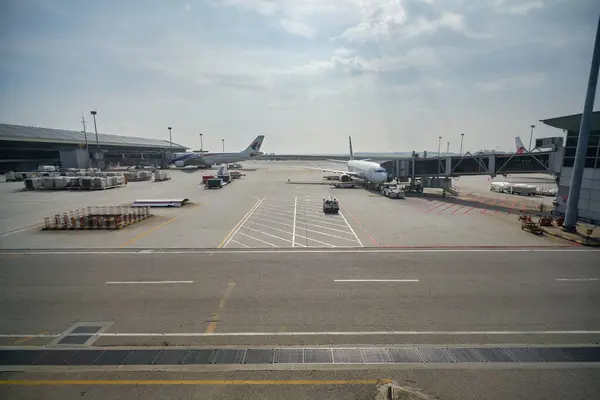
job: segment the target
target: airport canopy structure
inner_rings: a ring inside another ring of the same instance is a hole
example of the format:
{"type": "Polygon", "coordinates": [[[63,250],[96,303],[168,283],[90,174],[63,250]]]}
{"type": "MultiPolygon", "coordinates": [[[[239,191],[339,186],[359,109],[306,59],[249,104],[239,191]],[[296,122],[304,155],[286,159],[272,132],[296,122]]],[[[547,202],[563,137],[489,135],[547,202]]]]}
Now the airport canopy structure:
{"type": "Polygon", "coordinates": [[[102,133],[98,133],[98,143],[97,145],[95,132],[87,132],[88,151],[86,155],[86,137],[84,132],[6,124],[0,124],[0,167],[1,171],[34,169],[39,165],[54,165],[66,168],[86,168],[90,166],[101,166],[118,163],[122,165],[143,165],[150,164],[154,165],[163,164],[169,152],[185,152],[187,147],[164,140],[116,135],[102,133]]]}
{"type": "MultiPolygon", "coordinates": [[[[578,132],[580,127],[582,114],[574,114],[572,115],[564,116],[541,120],[539,121],[546,125],[565,130],[578,132]]],[[[593,111],[591,118],[590,131],[600,131],[600,111],[593,111]]]]}

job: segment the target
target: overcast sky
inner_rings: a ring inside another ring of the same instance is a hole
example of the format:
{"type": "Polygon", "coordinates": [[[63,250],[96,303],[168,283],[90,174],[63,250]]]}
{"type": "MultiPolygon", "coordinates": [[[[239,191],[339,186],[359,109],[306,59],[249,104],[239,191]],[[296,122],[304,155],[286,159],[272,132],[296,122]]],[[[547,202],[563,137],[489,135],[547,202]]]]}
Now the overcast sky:
{"type": "MultiPolygon", "coordinates": [[[[461,132],[467,149],[513,149],[515,136],[520,135],[527,145],[530,125],[540,119],[582,112],[596,24],[600,10],[599,0],[205,0],[201,1],[153,0],[4,0],[0,2],[0,122],[77,130],[81,130],[80,112],[98,109],[98,129],[105,133],[168,139],[167,126],[173,126],[173,141],[199,149],[199,132],[204,134],[204,149],[219,151],[224,137],[227,150],[243,150],[258,133],[266,135],[263,151],[298,153],[347,152],[347,136],[352,134],[355,151],[437,151],[438,135],[451,142],[451,150],[458,151],[461,132]]],[[[535,131],[538,136],[560,135],[561,131],[540,125],[535,131]]]]}

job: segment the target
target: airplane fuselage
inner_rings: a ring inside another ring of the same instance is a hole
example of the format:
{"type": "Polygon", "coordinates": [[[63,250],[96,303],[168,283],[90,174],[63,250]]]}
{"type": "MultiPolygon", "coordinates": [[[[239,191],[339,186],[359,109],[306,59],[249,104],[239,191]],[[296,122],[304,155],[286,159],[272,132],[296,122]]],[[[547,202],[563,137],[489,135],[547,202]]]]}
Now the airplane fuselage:
{"type": "Polygon", "coordinates": [[[360,178],[368,181],[375,184],[381,184],[387,181],[388,177],[387,171],[379,164],[375,162],[358,160],[348,160],[347,165],[348,171],[356,174],[360,178]]]}

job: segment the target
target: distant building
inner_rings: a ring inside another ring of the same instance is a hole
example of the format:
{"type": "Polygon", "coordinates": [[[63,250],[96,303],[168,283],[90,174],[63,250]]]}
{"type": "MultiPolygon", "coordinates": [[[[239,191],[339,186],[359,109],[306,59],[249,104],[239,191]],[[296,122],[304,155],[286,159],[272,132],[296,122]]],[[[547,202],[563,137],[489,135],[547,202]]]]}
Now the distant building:
{"type": "MultiPolygon", "coordinates": [[[[592,112],[589,141],[586,152],[581,193],[579,203],[579,219],[600,224],[600,111],[592,112]]],[[[582,114],[565,116],[543,120],[539,122],[567,131],[563,164],[559,182],[558,203],[557,212],[565,213],[578,140],[582,114]]]]}
{"type": "Polygon", "coordinates": [[[187,148],[181,145],[162,140],[122,136],[99,133],[98,138],[99,150],[96,141],[95,133],[87,132],[88,152],[85,147],[85,136],[83,132],[5,124],[0,124],[0,171],[24,171],[36,169],[40,165],[53,165],[65,168],[88,168],[90,159],[93,167],[115,164],[126,165],[163,165],[166,161],[170,152],[184,152],[187,148]]]}

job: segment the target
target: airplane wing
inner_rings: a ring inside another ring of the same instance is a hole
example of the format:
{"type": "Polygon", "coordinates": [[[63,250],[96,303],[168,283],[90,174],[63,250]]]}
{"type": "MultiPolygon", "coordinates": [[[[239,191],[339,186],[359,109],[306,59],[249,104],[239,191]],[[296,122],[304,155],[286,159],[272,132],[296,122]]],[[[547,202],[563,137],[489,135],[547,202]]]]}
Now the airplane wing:
{"type": "Polygon", "coordinates": [[[355,172],[351,172],[342,170],[336,170],[324,168],[305,167],[301,166],[292,166],[295,168],[314,170],[324,172],[329,172],[333,173],[349,175],[353,176],[357,176],[359,175],[355,172]]]}

